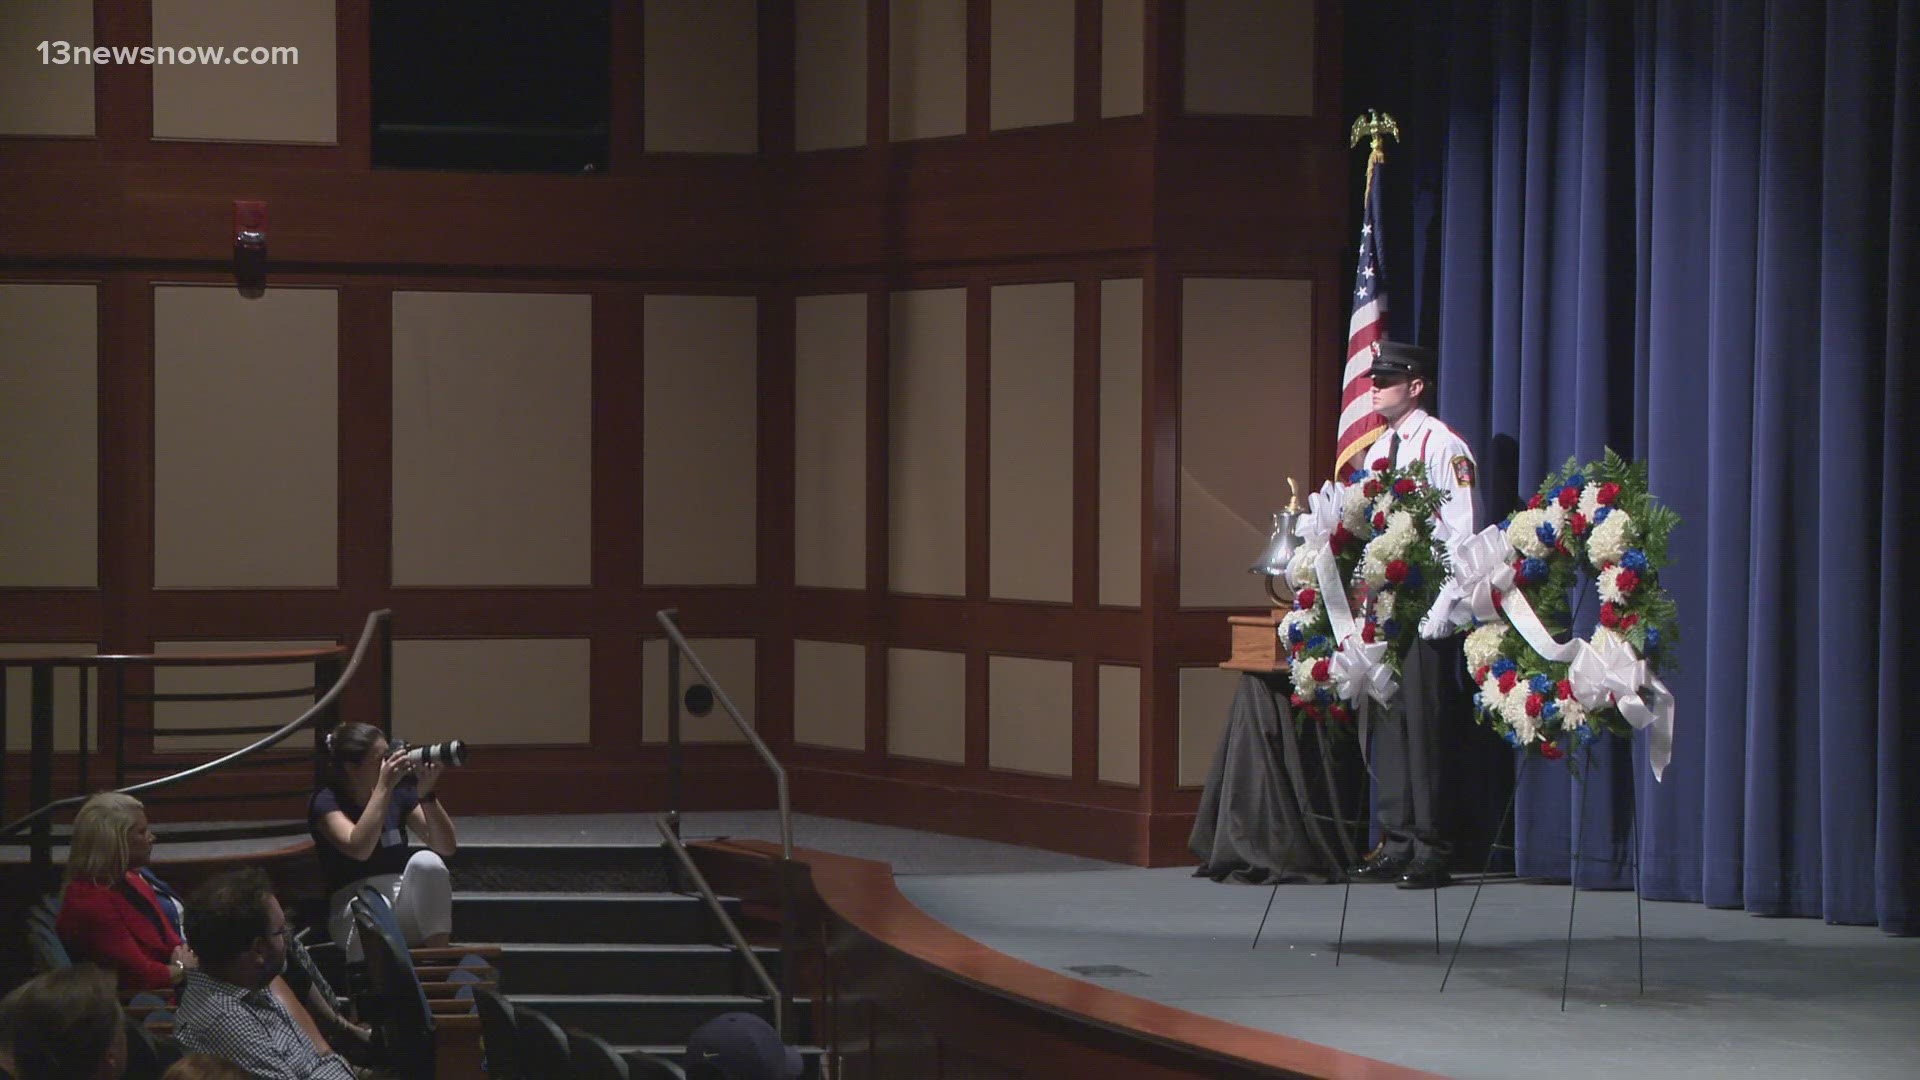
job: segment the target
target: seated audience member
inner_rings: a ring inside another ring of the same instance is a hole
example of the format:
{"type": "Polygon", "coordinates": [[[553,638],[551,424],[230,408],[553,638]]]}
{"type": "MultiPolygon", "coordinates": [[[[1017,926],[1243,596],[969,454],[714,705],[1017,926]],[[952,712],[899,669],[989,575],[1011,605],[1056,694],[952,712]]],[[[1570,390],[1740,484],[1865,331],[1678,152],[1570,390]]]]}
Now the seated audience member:
{"type": "Polygon", "coordinates": [[[73,959],[94,961],[116,973],[120,989],[159,990],[177,985],[196,961],[181,935],[179,897],[149,869],[155,841],[142,803],[128,795],[105,791],[88,799],[75,817],[56,932],[73,959]]]}
{"type": "Polygon", "coordinates": [[[451,931],[451,883],[444,860],[458,849],[454,826],[435,789],[445,767],[433,762],[416,767],[405,760],[405,751],[391,751],[387,737],[377,728],[360,722],[341,725],[326,737],[330,781],[311,797],[307,818],[329,891],[329,931],[352,960],[361,956],[348,904],[363,886],[372,886],[390,901],[408,946],[445,946],[451,931]],[[408,827],[418,831],[429,849],[408,854],[408,827]]]}
{"type": "Polygon", "coordinates": [[[196,890],[186,905],[185,935],[199,957],[200,967],[188,973],[180,991],[174,1033],[183,1050],[215,1054],[266,1080],[354,1080],[355,1072],[340,1055],[318,1049],[269,988],[285,967],[292,933],[266,874],[256,868],[219,874],[196,890]]]}
{"type": "Polygon", "coordinates": [[[185,1055],[168,1068],[160,1080],[251,1080],[251,1073],[225,1059],[206,1053],[196,1052],[185,1055]]]}
{"type": "Polygon", "coordinates": [[[12,991],[0,1003],[0,1076],[17,1080],[119,1080],[127,1063],[127,1035],[112,973],[90,963],[82,963],[44,973],[12,991]]]}
{"type": "Polygon", "coordinates": [[[797,1050],[784,1044],[777,1032],[765,1019],[751,1013],[733,1012],[720,1015],[698,1027],[688,1038],[683,1068],[688,1080],[794,1080],[802,1074],[803,1062],[797,1050]]]}

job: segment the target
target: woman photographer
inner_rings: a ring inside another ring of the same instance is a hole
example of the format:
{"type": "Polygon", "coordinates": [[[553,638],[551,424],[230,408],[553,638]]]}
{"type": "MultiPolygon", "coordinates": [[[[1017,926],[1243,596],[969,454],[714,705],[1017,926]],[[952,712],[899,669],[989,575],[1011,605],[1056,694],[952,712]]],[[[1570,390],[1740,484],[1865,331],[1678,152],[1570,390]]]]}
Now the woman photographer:
{"type": "Polygon", "coordinates": [[[451,885],[444,860],[457,851],[456,831],[435,789],[445,767],[435,762],[411,763],[405,749],[393,750],[380,729],[360,722],[338,726],[326,739],[330,779],[310,799],[308,819],[329,891],[328,913],[331,936],[356,960],[361,952],[348,905],[363,884],[372,886],[389,900],[409,946],[444,946],[449,942],[451,926],[451,885]],[[408,827],[418,832],[428,849],[408,854],[408,827]]]}

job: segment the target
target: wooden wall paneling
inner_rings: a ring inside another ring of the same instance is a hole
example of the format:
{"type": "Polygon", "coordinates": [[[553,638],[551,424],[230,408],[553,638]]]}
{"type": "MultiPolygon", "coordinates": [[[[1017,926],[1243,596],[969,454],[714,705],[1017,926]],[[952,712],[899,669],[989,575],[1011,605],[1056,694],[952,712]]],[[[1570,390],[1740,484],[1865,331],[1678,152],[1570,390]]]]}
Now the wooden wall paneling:
{"type": "Polygon", "coordinates": [[[967,0],[966,21],[966,135],[970,137],[987,136],[991,131],[991,5],[995,0],[967,0]]]}
{"type": "Polygon", "coordinates": [[[1145,0],[1147,24],[1144,63],[1144,104],[1146,124],[1160,136],[1183,114],[1185,35],[1184,31],[1185,7],[1184,0],[1145,0]]]}
{"type": "Polygon", "coordinates": [[[617,2],[610,6],[610,110],[609,167],[615,176],[623,176],[642,169],[645,163],[644,12],[641,3],[617,2]]]}
{"type": "MultiPolygon", "coordinates": [[[[890,585],[890,464],[887,450],[891,439],[891,289],[881,285],[868,293],[867,332],[868,385],[867,408],[868,454],[866,480],[867,514],[866,530],[867,600],[861,640],[867,642],[866,743],[869,765],[878,767],[887,760],[888,726],[888,663],[878,608],[890,585]]],[[[878,85],[882,106],[878,120],[884,146],[886,115],[884,107],[887,81],[883,76],[869,81],[870,90],[878,85]]],[[[875,0],[873,8],[881,25],[882,61],[885,56],[885,0],[875,0]]]]}
{"type": "MultiPolygon", "coordinates": [[[[96,66],[96,135],[103,159],[116,162],[138,161],[152,138],[152,88],[150,68],[133,65],[109,65],[96,66]]],[[[99,45],[136,47],[151,44],[152,33],[150,0],[95,0],[95,41],[99,45]]]]}
{"type": "Polygon", "coordinates": [[[1074,21],[1074,122],[1081,125],[1097,123],[1101,117],[1101,97],[1103,62],[1102,38],[1103,32],[1101,0],[1075,0],[1074,21]]]}
{"type": "MultiPolygon", "coordinates": [[[[990,589],[990,478],[989,471],[991,428],[990,387],[991,287],[976,278],[966,287],[965,304],[966,399],[965,404],[965,536],[966,587],[960,622],[968,624],[965,613],[987,599],[990,589]]],[[[965,724],[966,765],[977,770],[988,767],[989,733],[987,635],[967,634],[965,724]]],[[[983,28],[985,3],[980,0],[969,0],[969,128],[975,103],[980,100],[972,51],[983,28]]]]}
{"type": "Polygon", "coordinates": [[[795,148],[795,75],[796,13],[792,0],[758,0],[758,77],[759,83],[757,128],[759,137],[759,153],[764,156],[790,155],[795,148]]]}
{"type": "MultiPolygon", "coordinates": [[[[768,598],[768,619],[759,626],[756,672],[757,707],[754,714],[759,734],[776,748],[792,744],[794,712],[794,636],[793,601],[795,574],[795,472],[796,414],[795,301],[790,289],[763,292],[758,307],[757,517],[759,521],[756,580],[768,598]]],[[[791,7],[784,7],[791,26],[791,7]]]]}
{"type": "MultiPolygon", "coordinates": [[[[595,289],[592,301],[592,515],[591,728],[590,741],[595,751],[624,758],[642,750],[640,723],[642,696],[650,690],[639,676],[643,640],[657,633],[650,610],[641,606],[644,484],[642,463],[644,289],[625,285],[595,289]]],[[[616,57],[625,47],[622,30],[637,40],[637,19],[627,24],[633,5],[614,5],[616,57]]],[[[621,153],[619,128],[616,123],[615,154],[621,153]]],[[[630,120],[638,120],[637,102],[630,120]]]]}
{"type": "Polygon", "coordinates": [[[1143,476],[1147,485],[1142,504],[1146,562],[1141,614],[1146,641],[1141,648],[1143,711],[1141,789],[1148,807],[1156,810],[1177,786],[1178,736],[1177,672],[1161,637],[1179,611],[1179,416],[1181,291],[1179,277],[1163,259],[1151,259],[1145,281],[1144,315],[1148,345],[1143,361],[1143,476]]]}
{"type": "MultiPolygon", "coordinates": [[[[1100,401],[1100,285],[1098,277],[1083,275],[1074,281],[1073,495],[1072,606],[1077,614],[1098,609],[1099,569],[1100,401]]],[[[1082,641],[1076,641],[1073,675],[1073,777],[1079,782],[1097,781],[1099,769],[1099,713],[1098,664],[1082,641]]],[[[1076,10],[1076,55],[1085,58],[1089,22],[1088,3],[1079,3],[1076,10]]],[[[1084,86],[1076,94],[1076,117],[1086,120],[1084,86]]],[[[1096,46],[1099,28],[1097,3],[1091,21],[1096,46]]],[[[1098,110],[1097,79],[1092,103],[1095,116],[1098,110]]]]}
{"type": "Polygon", "coordinates": [[[867,0],[868,45],[866,90],[868,95],[867,146],[878,150],[882,162],[890,142],[891,105],[890,100],[891,0],[867,0]]]}

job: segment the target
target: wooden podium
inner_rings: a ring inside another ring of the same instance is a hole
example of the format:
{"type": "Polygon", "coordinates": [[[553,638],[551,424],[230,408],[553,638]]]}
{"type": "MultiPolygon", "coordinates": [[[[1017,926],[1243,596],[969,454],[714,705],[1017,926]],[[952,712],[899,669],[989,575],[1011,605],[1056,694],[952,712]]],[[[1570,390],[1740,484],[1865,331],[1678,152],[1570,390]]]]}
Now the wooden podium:
{"type": "Polygon", "coordinates": [[[1289,666],[1277,634],[1277,626],[1286,613],[1281,609],[1273,609],[1269,614],[1260,616],[1230,616],[1231,647],[1230,658],[1218,665],[1222,669],[1261,674],[1270,674],[1283,671],[1289,666]]]}

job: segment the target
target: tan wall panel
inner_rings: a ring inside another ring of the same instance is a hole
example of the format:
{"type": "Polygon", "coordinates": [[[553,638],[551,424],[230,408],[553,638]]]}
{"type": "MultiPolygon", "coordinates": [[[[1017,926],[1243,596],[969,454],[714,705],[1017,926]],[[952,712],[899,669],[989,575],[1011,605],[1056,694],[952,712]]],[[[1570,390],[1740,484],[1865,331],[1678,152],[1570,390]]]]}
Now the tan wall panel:
{"type": "Polygon", "coordinates": [[[643,578],[647,584],[752,584],[756,580],[757,482],[756,442],[758,306],[754,297],[649,295],[645,299],[644,330],[643,523],[643,578]]]}
{"type": "Polygon", "coordinates": [[[95,135],[94,64],[70,62],[79,48],[93,46],[93,0],[9,0],[0,7],[0,55],[8,59],[0,67],[0,136],[90,136],[95,135]]]}
{"type": "Polygon", "coordinates": [[[795,306],[795,583],[812,587],[861,588],[865,585],[867,429],[867,295],[859,294],[799,297],[795,306]]]}
{"type": "Polygon", "coordinates": [[[1071,662],[999,656],[989,657],[989,766],[995,769],[1064,777],[1072,775],[1072,725],[1073,683],[1071,662]]]}
{"type": "Polygon", "coordinates": [[[1072,122],[1074,107],[1075,31],[1075,0],[1022,0],[1018,3],[995,3],[990,8],[990,116],[993,129],[1002,129],[1072,122]]]}
{"type": "Polygon", "coordinates": [[[591,742],[591,642],[586,639],[560,639],[499,639],[399,640],[395,642],[394,725],[397,735],[415,744],[458,738],[483,747],[491,745],[582,745],[591,742]]]}
{"type": "Polygon", "coordinates": [[[1099,696],[1099,779],[1103,782],[1138,787],[1140,774],[1141,689],[1140,671],[1137,667],[1117,665],[1101,665],[1098,674],[1099,696]]]}
{"type": "Polygon", "coordinates": [[[1101,283],[1099,539],[1099,603],[1106,605],[1137,607],[1141,603],[1143,327],[1142,280],[1120,279],[1101,283]]]}
{"type": "Polygon", "coordinates": [[[644,139],[647,152],[757,153],[758,147],[757,116],[757,5],[755,0],[649,0],[644,5],[644,139]]]}
{"type": "MultiPolygon", "coordinates": [[[[756,642],[751,639],[690,638],[689,643],[706,666],[746,721],[756,729],[756,642]]],[[[668,735],[668,641],[656,638],[642,644],[642,735],[645,742],[666,742],[668,735]]],[[[683,655],[681,669],[682,714],[682,742],[745,742],[745,738],[720,703],[717,691],[711,711],[704,717],[695,717],[684,708],[684,692],[702,680],[690,660],[683,655]]]]}
{"type": "Polygon", "coordinates": [[[1065,282],[991,288],[989,519],[990,594],[997,597],[1069,603],[1072,599],[1074,400],[1074,285],[1065,282]]]}
{"type": "Polygon", "coordinates": [[[95,287],[88,285],[0,284],[0,587],[93,587],[97,582],[98,544],[98,307],[95,287]]]}
{"type": "Polygon", "coordinates": [[[1185,788],[1203,785],[1212,762],[1242,673],[1210,667],[1181,668],[1179,675],[1179,746],[1178,783],[1185,788]]]}
{"type": "MultiPolygon", "coordinates": [[[[313,663],[221,667],[155,667],[153,687],[159,693],[280,691],[314,685],[313,663]]],[[[310,694],[303,697],[260,701],[156,702],[153,706],[154,727],[163,729],[283,725],[299,717],[314,701],[310,694]]],[[[335,644],[328,639],[271,641],[200,640],[155,642],[154,653],[165,655],[208,653],[249,653],[325,648],[335,644]]],[[[162,752],[197,752],[209,755],[246,746],[263,737],[265,733],[250,734],[155,736],[155,749],[162,752]]],[[[312,749],[312,735],[294,735],[282,748],[312,749]]]]}
{"type": "Polygon", "coordinates": [[[795,0],[795,147],[802,151],[866,144],[867,102],[867,0],[795,0]]]}
{"type": "Polygon", "coordinates": [[[502,585],[584,586],[591,583],[591,462],[592,298],[587,295],[396,292],[393,300],[393,578],[401,586],[502,585]]]}
{"type": "Polygon", "coordinates": [[[1102,0],[1101,116],[1106,117],[1139,115],[1144,109],[1144,82],[1145,0],[1102,0]]]}
{"type": "Polygon", "coordinates": [[[890,587],[895,592],[958,595],[965,592],[966,314],[963,288],[901,292],[892,296],[889,455],[890,587]]]}
{"type": "Polygon", "coordinates": [[[338,293],[327,289],[275,289],[249,300],[230,287],[161,286],[154,289],[154,578],[156,587],[332,587],[337,581],[338,293]]]}
{"type": "MultiPolygon", "coordinates": [[[[31,748],[32,719],[31,715],[32,687],[31,668],[20,666],[9,669],[6,685],[6,747],[9,754],[27,755],[31,748]]],[[[77,750],[79,743],[79,670],[74,668],[55,668],[54,673],[54,748],[57,753],[77,750]]],[[[51,642],[27,643],[0,643],[0,658],[35,656],[91,656],[99,651],[94,643],[51,642]]],[[[101,673],[96,669],[88,675],[89,746],[97,750],[101,733],[98,694],[101,673]]]]}
{"type": "Polygon", "coordinates": [[[802,744],[859,751],[865,747],[865,725],[866,651],[863,646],[845,643],[795,640],[794,740],[802,744]]]}
{"type": "Polygon", "coordinates": [[[1184,281],[1181,410],[1181,604],[1186,607],[1266,605],[1259,578],[1246,572],[1269,535],[1272,511],[1285,505],[1289,474],[1306,483],[1310,476],[1311,282],[1293,280],[1188,278],[1184,281]]]}
{"type": "Polygon", "coordinates": [[[890,137],[897,141],[963,134],[966,126],[966,0],[887,0],[890,4],[890,137]]]}
{"type": "Polygon", "coordinates": [[[154,46],[224,47],[230,56],[236,48],[297,48],[297,62],[272,63],[263,55],[261,64],[154,64],[152,70],[154,139],[326,144],[337,143],[336,15],[333,0],[152,0],[152,39],[154,46]]]}
{"type": "Polygon", "coordinates": [[[1288,115],[1310,116],[1313,112],[1314,54],[1314,0],[1188,0],[1186,7],[1185,110],[1197,114],[1288,115]]]}
{"type": "Polygon", "coordinates": [[[965,655],[958,653],[911,649],[889,649],[887,714],[888,752],[892,756],[959,764],[965,761],[965,655]]]}

